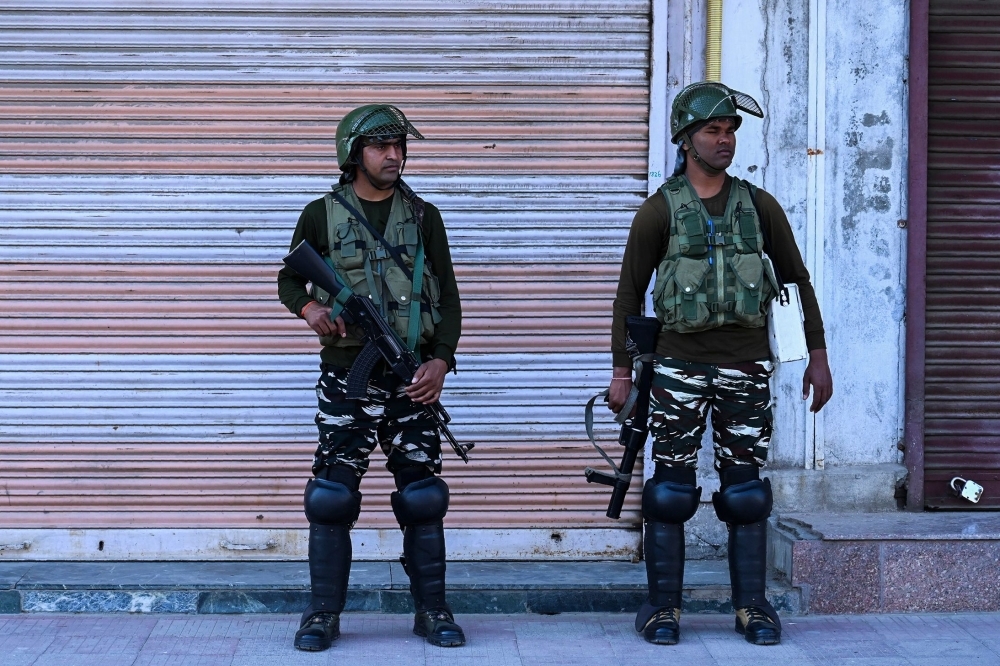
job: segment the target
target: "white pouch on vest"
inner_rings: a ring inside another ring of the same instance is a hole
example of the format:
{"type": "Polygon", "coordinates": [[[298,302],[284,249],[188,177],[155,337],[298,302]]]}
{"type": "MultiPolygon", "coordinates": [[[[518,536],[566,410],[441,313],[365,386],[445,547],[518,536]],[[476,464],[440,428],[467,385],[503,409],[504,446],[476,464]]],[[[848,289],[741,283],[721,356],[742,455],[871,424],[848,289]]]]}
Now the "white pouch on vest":
{"type": "Polygon", "coordinates": [[[809,357],[804,330],[804,317],[797,283],[788,283],[775,299],[771,301],[768,307],[767,323],[771,356],[773,361],[777,363],[801,360],[809,357]]]}

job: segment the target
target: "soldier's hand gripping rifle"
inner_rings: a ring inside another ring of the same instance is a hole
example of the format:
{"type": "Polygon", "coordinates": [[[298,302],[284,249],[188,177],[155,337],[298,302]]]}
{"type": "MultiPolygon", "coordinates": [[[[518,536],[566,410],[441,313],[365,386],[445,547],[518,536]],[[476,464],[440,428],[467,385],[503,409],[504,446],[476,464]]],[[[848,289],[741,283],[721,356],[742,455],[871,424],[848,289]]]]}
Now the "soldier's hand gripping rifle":
{"type": "Polygon", "coordinates": [[[613,474],[604,473],[588,467],[584,470],[587,482],[598,483],[613,487],[612,495],[606,515],[613,519],[618,519],[631,481],[631,477],[637,457],[642,453],[649,431],[648,424],[649,400],[653,374],[653,363],[657,337],[661,328],[660,322],[656,318],[631,316],[626,319],[627,339],[627,349],[632,360],[635,377],[635,383],[627,401],[614,420],[622,425],[618,442],[625,447],[620,466],[616,466],[614,462],[596,442],[593,433],[593,406],[597,398],[603,397],[607,400],[608,390],[591,398],[585,410],[586,429],[591,442],[613,470],[613,474]]]}
{"type": "MultiPolygon", "coordinates": [[[[359,297],[344,285],[333,270],[307,241],[302,241],[283,260],[286,265],[332,295],[343,309],[339,314],[347,323],[360,327],[363,334],[364,347],[348,374],[346,398],[351,399],[364,399],[367,395],[368,382],[375,365],[380,360],[384,360],[390,369],[408,386],[421,363],[384,319],[369,298],[359,297]]],[[[475,446],[471,443],[459,443],[449,429],[450,417],[439,401],[421,405],[459,457],[468,462],[467,452],[475,446]]]]}

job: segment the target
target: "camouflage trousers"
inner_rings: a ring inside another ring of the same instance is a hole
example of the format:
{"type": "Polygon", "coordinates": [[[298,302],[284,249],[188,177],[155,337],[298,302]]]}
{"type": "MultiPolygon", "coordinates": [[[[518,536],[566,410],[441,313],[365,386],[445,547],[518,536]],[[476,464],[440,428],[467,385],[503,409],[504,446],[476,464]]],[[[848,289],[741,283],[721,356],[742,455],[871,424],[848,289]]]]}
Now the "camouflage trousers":
{"type": "Polygon", "coordinates": [[[348,369],[323,363],[316,389],[318,408],[315,420],[319,431],[319,444],[315,454],[312,471],[317,476],[326,466],[341,465],[352,468],[359,478],[368,470],[370,453],[379,445],[387,459],[386,467],[392,474],[406,467],[423,466],[436,475],[441,471],[441,441],[433,421],[426,415],[422,407],[410,400],[398,376],[383,373],[381,364],[377,365],[370,379],[366,400],[350,400],[346,398],[348,369]]]}
{"type": "Polygon", "coordinates": [[[706,427],[706,416],[711,408],[716,469],[742,464],[764,465],[772,432],[773,417],[769,380],[773,372],[773,364],[766,360],[721,365],[691,362],[657,356],[650,401],[650,428],[653,438],[653,460],[673,467],[697,467],[697,455],[706,427]]]}

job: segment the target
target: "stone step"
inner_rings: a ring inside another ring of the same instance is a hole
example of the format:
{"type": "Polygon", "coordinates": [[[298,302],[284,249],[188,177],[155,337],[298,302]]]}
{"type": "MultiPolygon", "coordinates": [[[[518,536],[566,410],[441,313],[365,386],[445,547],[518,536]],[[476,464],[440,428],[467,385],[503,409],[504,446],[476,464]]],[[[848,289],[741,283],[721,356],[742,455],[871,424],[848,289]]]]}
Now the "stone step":
{"type": "MultiPolygon", "coordinates": [[[[41,612],[103,613],[108,612],[225,614],[240,613],[300,613],[308,603],[308,568],[305,562],[0,562],[0,613],[41,612]]],[[[635,612],[646,597],[645,565],[608,560],[604,562],[449,562],[448,567],[448,599],[456,613],[492,613],[635,612]]],[[[399,562],[354,562],[351,574],[346,610],[392,613],[413,612],[407,578],[399,562]]],[[[690,613],[732,613],[727,563],[719,560],[688,561],[686,566],[683,609],[690,613]]],[[[775,579],[769,586],[769,597],[782,614],[799,614],[802,609],[799,591],[775,579]]]]}
{"type": "Polygon", "coordinates": [[[802,607],[819,614],[905,612],[1000,611],[1000,512],[926,513],[893,512],[868,514],[825,513],[785,514],[770,518],[769,564],[802,593],[802,607]]]}

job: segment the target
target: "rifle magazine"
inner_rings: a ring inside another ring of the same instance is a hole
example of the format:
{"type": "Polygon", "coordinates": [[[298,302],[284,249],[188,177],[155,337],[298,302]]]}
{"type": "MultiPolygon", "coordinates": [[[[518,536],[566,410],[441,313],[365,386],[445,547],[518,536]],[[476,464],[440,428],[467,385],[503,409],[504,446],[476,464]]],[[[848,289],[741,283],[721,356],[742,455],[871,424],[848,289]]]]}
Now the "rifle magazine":
{"type": "Polygon", "coordinates": [[[352,400],[359,400],[367,398],[367,390],[371,374],[382,355],[376,345],[370,342],[364,347],[352,366],[347,378],[346,398],[352,400]]]}

